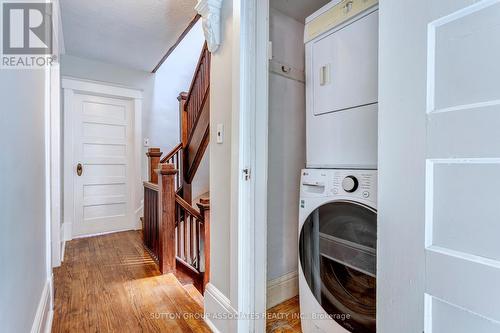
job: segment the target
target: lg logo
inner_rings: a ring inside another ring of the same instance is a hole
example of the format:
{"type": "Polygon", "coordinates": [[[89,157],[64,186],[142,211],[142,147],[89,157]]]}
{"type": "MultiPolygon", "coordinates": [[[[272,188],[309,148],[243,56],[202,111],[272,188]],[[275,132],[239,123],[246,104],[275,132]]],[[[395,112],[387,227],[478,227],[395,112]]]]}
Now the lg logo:
{"type": "Polygon", "coordinates": [[[46,55],[52,53],[52,3],[41,3],[9,2],[3,4],[3,55],[46,55]]]}

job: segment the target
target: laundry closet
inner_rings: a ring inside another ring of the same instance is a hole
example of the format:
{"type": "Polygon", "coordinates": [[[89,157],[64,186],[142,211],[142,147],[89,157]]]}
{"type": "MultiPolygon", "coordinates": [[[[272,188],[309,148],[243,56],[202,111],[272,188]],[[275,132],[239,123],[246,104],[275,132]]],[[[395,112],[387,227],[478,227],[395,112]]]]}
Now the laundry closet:
{"type": "Polygon", "coordinates": [[[268,270],[267,303],[269,308],[299,294],[302,332],[375,333],[376,324],[377,177],[378,113],[378,0],[309,0],[270,0],[269,32],[271,49],[269,65],[268,234],[268,270]],[[313,314],[323,316],[322,320],[311,318],[313,314]]]}

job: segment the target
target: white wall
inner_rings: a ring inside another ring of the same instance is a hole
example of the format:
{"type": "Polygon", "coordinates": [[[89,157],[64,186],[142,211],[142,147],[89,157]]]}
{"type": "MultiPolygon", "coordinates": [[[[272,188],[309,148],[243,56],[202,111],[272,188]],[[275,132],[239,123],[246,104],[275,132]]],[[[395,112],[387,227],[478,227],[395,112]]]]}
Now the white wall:
{"type": "MultiPolygon", "coordinates": [[[[61,56],[61,75],[90,80],[106,82],[141,90],[143,91],[143,104],[142,108],[143,118],[143,136],[146,137],[148,136],[145,123],[149,119],[153,109],[153,102],[155,83],[155,76],[148,72],[125,68],[117,65],[105,63],[98,61],[67,55],[61,56]]],[[[145,156],[142,162],[143,174],[145,174],[147,166],[145,156]]],[[[144,148],[143,157],[146,152],[147,148],[144,148]]]]}
{"type": "Polygon", "coordinates": [[[177,98],[181,92],[188,92],[204,42],[204,38],[200,20],[193,27],[178,46],[170,55],[157,72],[155,78],[152,106],[151,111],[146,113],[144,117],[143,128],[145,135],[149,135],[151,147],[160,147],[165,155],[180,142],[179,113],[179,103],[177,98]]]}
{"type": "Polygon", "coordinates": [[[211,271],[210,282],[224,294],[229,297],[230,289],[230,218],[231,186],[231,148],[232,140],[231,136],[232,102],[231,94],[232,86],[232,1],[224,1],[221,16],[221,37],[223,42],[219,49],[211,56],[211,85],[210,108],[210,157],[210,189],[211,211],[211,271]],[[218,124],[224,124],[225,135],[223,144],[216,144],[216,129],[218,124]]]}
{"type": "MultiPolygon", "coordinates": [[[[235,240],[231,240],[231,206],[232,202],[231,193],[232,148],[234,144],[232,129],[232,90],[233,38],[233,1],[223,1],[221,16],[221,37],[222,43],[218,50],[211,57],[210,128],[210,179],[210,226],[211,244],[210,281],[204,297],[205,314],[221,314],[234,313],[233,309],[236,304],[234,299],[235,293],[230,286],[237,281],[231,281],[230,270],[237,270],[231,262],[231,245],[235,240]],[[215,129],[218,124],[224,124],[224,141],[221,145],[216,143],[216,133],[215,129]]],[[[220,333],[230,333],[235,332],[234,322],[229,320],[217,320],[208,318],[220,333]]]]}
{"type": "MultiPolygon", "coordinates": [[[[113,64],[66,55],[61,58],[61,71],[63,76],[67,76],[111,83],[143,90],[143,138],[150,138],[150,147],[159,147],[165,155],[180,142],[179,115],[179,103],[177,99],[180,92],[188,91],[194,74],[204,41],[203,33],[201,27],[200,20],[191,30],[158,70],[156,74],[144,71],[126,68],[113,64]]],[[[208,162],[201,164],[196,180],[195,189],[199,192],[204,193],[208,192],[208,162]]],[[[143,175],[146,171],[147,165],[144,157],[143,164],[143,175]]],[[[145,146],[143,156],[147,150],[145,146]]]]}
{"type": "Polygon", "coordinates": [[[197,202],[201,198],[207,197],[206,193],[210,191],[209,182],[210,158],[210,143],[204,154],[197,171],[192,181],[192,195],[193,203],[197,202]]]}
{"type": "Polygon", "coordinates": [[[0,230],[0,332],[30,332],[34,320],[35,313],[48,279],[46,265],[46,247],[45,192],[45,129],[44,125],[45,89],[45,70],[0,70],[0,97],[2,113],[0,124],[1,157],[0,164],[0,230]]]}
{"type": "MultiPolygon", "coordinates": [[[[155,76],[154,92],[153,97],[153,106],[150,112],[145,114],[143,129],[150,139],[150,145],[153,147],[160,147],[165,155],[180,142],[179,113],[179,104],[177,98],[181,92],[188,92],[201,52],[203,45],[205,41],[201,24],[201,20],[199,20],[163,64],[157,72],[155,76]]],[[[207,148],[196,174],[192,182],[192,195],[193,199],[209,191],[209,148],[207,148]]]]}
{"type": "MultiPolygon", "coordinates": [[[[268,261],[267,270],[268,280],[276,279],[288,273],[297,271],[298,243],[297,244],[300,170],[305,168],[305,84],[270,72],[269,85],[269,119],[268,194],[268,261]]],[[[304,47],[303,38],[304,24],[289,17],[276,10],[270,9],[270,38],[273,44],[273,61],[284,63],[304,72],[304,47]]]]}

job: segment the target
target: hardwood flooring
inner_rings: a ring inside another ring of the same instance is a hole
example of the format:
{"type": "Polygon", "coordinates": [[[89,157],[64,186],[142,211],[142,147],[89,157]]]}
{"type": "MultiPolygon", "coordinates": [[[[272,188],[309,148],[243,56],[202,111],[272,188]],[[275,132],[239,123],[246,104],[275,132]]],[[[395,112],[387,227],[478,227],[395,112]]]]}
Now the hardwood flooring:
{"type": "Polygon", "coordinates": [[[268,318],[266,324],[266,333],[302,333],[301,328],[300,315],[299,300],[298,296],[297,296],[278,305],[268,310],[268,318]]]}
{"type": "MultiPolygon", "coordinates": [[[[200,301],[201,295],[196,295],[196,288],[189,286],[186,290],[174,274],[161,275],[147,251],[143,248],[140,232],[125,232],[71,241],[66,246],[65,260],[62,266],[55,270],[55,307],[52,333],[64,332],[79,333],[93,332],[97,333],[108,332],[126,333],[145,332],[211,332],[201,317],[203,311],[200,301]]],[[[180,279],[186,284],[192,284],[188,277],[182,275],[180,279]]]]}

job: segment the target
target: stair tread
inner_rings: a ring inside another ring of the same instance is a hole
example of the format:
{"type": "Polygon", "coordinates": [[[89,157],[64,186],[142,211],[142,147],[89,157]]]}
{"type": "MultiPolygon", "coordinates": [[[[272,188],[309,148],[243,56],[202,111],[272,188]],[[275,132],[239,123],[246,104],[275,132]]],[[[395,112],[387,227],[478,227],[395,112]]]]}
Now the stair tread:
{"type": "Polygon", "coordinates": [[[183,287],[194,301],[203,308],[204,304],[204,298],[203,296],[196,287],[192,284],[186,284],[188,285],[184,285],[183,287]]]}

